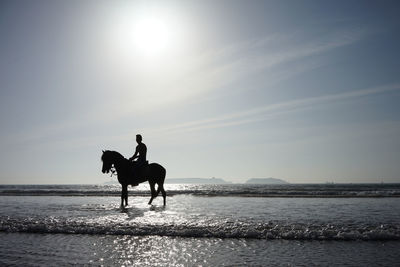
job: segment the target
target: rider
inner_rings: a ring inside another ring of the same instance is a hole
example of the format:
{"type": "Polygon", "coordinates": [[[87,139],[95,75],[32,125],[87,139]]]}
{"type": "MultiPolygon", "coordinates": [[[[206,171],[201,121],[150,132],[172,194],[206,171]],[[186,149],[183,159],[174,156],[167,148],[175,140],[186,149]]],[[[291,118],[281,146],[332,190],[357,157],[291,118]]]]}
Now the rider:
{"type": "Polygon", "coordinates": [[[138,144],[136,147],[136,149],[134,155],[128,160],[132,161],[137,158],[136,162],[136,166],[139,167],[143,166],[147,163],[146,159],[147,149],[146,145],[143,143],[142,142],[142,136],[139,134],[137,134],[136,137],[136,141],[138,144]]]}

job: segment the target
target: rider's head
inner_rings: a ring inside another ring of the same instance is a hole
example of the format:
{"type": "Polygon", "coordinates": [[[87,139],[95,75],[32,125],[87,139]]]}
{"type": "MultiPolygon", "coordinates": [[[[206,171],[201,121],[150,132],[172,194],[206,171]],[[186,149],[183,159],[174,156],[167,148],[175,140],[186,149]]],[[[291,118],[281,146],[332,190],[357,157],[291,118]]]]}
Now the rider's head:
{"type": "Polygon", "coordinates": [[[142,141],[142,136],[139,134],[137,134],[136,137],[136,141],[139,143],[143,142],[142,141]]]}

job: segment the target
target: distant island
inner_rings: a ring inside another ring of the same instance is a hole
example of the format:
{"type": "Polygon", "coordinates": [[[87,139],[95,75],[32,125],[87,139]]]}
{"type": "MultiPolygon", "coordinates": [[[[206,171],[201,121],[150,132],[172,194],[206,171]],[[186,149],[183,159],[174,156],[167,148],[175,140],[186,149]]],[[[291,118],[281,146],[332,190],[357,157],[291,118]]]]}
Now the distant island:
{"type": "Polygon", "coordinates": [[[109,180],[111,181],[107,181],[102,184],[109,185],[119,184],[118,180],[109,180]]]}
{"type": "Polygon", "coordinates": [[[231,182],[228,182],[220,178],[216,178],[212,177],[214,178],[167,178],[165,181],[165,183],[172,184],[231,184],[231,182]]]}
{"type": "Polygon", "coordinates": [[[246,184],[287,184],[289,183],[281,179],[273,178],[252,178],[248,180],[247,179],[246,184]]]}

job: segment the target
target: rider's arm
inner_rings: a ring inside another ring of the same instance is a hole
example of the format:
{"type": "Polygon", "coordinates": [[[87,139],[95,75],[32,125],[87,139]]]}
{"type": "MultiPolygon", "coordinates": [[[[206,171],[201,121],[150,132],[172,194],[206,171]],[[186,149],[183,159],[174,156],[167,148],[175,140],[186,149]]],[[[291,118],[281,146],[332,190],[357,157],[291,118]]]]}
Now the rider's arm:
{"type": "Polygon", "coordinates": [[[131,160],[133,160],[139,157],[138,154],[138,148],[137,146],[134,154],[130,159],[131,160]]]}

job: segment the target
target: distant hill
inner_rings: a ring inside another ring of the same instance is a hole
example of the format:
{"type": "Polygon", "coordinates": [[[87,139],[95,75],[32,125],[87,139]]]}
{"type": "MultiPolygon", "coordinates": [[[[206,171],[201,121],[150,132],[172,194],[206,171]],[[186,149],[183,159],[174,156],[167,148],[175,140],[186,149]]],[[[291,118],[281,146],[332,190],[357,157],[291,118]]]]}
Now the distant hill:
{"type": "Polygon", "coordinates": [[[228,182],[220,178],[167,178],[165,181],[165,183],[172,184],[229,184],[232,182],[228,182]]]}
{"type": "Polygon", "coordinates": [[[289,183],[281,179],[273,178],[252,178],[248,180],[247,179],[246,184],[287,184],[289,183]]]}
{"type": "Polygon", "coordinates": [[[117,179],[114,180],[108,181],[107,181],[102,184],[109,185],[119,184],[119,183],[117,179]]]}

